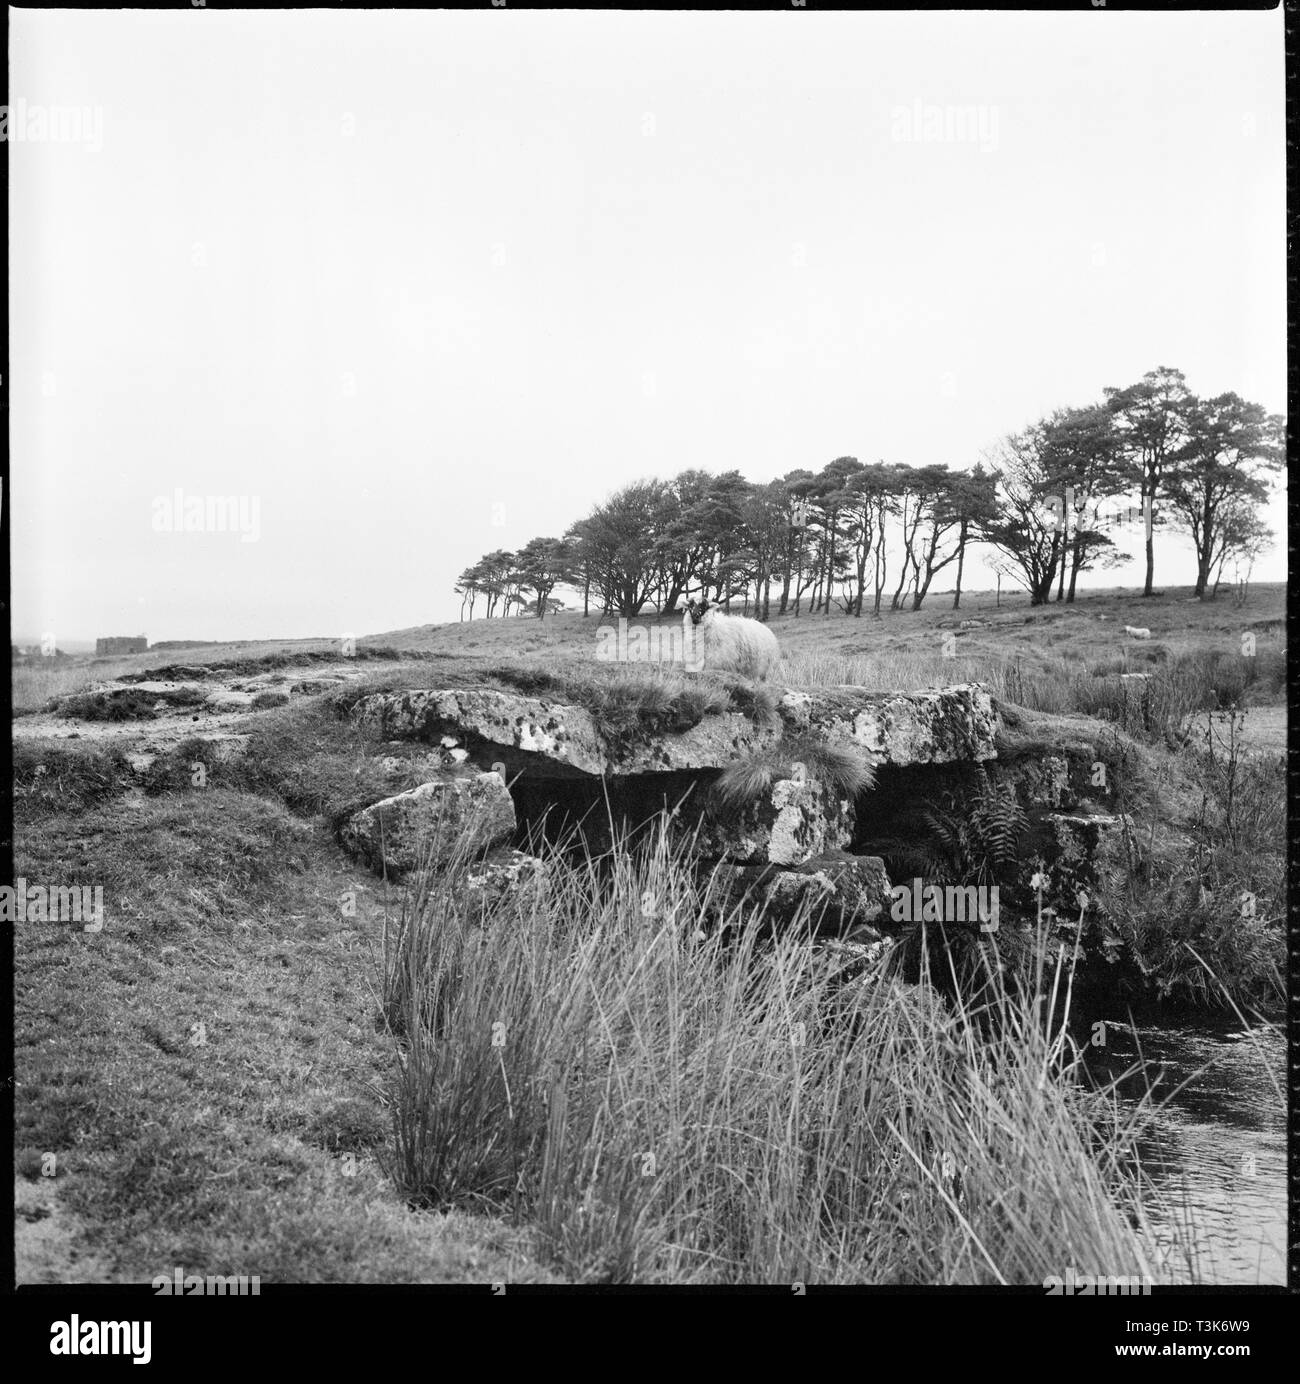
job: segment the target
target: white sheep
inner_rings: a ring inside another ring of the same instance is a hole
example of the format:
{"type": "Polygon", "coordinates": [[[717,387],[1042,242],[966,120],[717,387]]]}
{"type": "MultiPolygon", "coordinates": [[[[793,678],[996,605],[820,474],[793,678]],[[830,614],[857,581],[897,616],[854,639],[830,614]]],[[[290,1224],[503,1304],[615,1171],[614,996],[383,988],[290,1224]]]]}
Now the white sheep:
{"type": "Polygon", "coordinates": [[[763,682],[774,669],[781,657],[778,642],[771,629],[756,620],[727,614],[703,600],[689,602],[683,618],[685,641],[685,665],[694,670],[733,671],[763,682]]]}
{"type": "Polygon", "coordinates": [[[1132,627],[1126,625],[1123,630],[1130,638],[1137,639],[1148,639],[1152,636],[1149,628],[1132,627]]]}

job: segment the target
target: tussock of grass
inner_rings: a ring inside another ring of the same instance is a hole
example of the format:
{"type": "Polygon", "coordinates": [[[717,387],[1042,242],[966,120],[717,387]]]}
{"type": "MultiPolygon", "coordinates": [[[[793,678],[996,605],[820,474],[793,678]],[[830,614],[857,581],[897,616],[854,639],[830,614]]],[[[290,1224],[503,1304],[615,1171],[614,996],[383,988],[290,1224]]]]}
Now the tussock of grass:
{"type": "Polygon", "coordinates": [[[15,814],[20,820],[29,820],[57,813],[78,813],[104,802],[124,791],[131,781],[131,767],[119,750],[17,739],[13,744],[13,771],[15,814]]]}
{"type": "MultiPolygon", "coordinates": [[[[160,794],[166,792],[186,792],[196,787],[196,765],[201,766],[204,777],[208,779],[209,762],[212,758],[212,746],[204,738],[195,736],[187,738],[157,756],[140,777],[142,789],[149,794],[160,794]]],[[[232,786],[229,784],[219,783],[213,786],[232,786]]]]}
{"type": "Polygon", "coordinates": [[[330,1101],[311,1118],[304,1135],[306,1141],[331,1152],[354,1151],[382,1144],[388,1132],[388,1120],[376,1100],[349,1096],[330,1101]]]}
{"type": "Polygon", "coordinates": [[[759,725],[774,723],[778,715],[778,706],[781,692],[771,684],[751,682],[726,673],[723,677],[732,709],[744,714],[759,725]]]}
{"type": "Polygon", "coordinates": [[[710,797],[716,808],[723,810],[742,810],[765,795],[774,781],[791,778],[798,772],[794,766],[802,764],[805,778],[821,784],[833,795],[851,800],[874,785],[875,771],[873,763],[862,753],[850,745],[833,745],[805,734],[784,737],[776,746],[758,751],[728,764],[711,786],[710,797]]]}
{"type": "Polygon", "coordinates": [[[643,856],[620,855],[610,878],[555,868],[546,895],[471,916],[454,881],[398,920],[387,937],[385,997],[398,1037],[391,1092],[395,1122],[395,1173],[405,1194],[434,1205],[489,1205],[535,1226],[552,1260],[567,1278],[603,1282],[1033,1283],[1069,1264],[1087,1272],[1157,1275],[1127,1217],[1142,1221],[1140,1189],[1124,1159],[1133,1127],[1098,1120],[1061,1030],[1044,1030],[1032,997],[1003,994],[996,1026],[922,988],[869,979],[848,985],[814,948],[789,940],[762,947],[746,914],[731,916],[733,943],[698,938],[710,899],[665,836],[643,856]]]}
{"type": "Polygon", "coordinates": [[[120,690],[111,692],[89,692],[70,695],[59,704],[59,714],[65,718],[91,722],[100,721],[150,720],[154,718],[154,706],[157,699],[147,694],[129,690],[120,690]]]}
{"type": "Polygon", "coordinates": [[[724,689],[711,684],[701,685],[688,682],[678,674],[635,671],[621,671],[613,677],[586,685],[575,683],[571,689],[577,700],[590,714],[603,737],[614,746],[634,743],[648,732],[681,733],[701,723],[706,716],[720,714],[730,709],[730,700],[724,689]]]}

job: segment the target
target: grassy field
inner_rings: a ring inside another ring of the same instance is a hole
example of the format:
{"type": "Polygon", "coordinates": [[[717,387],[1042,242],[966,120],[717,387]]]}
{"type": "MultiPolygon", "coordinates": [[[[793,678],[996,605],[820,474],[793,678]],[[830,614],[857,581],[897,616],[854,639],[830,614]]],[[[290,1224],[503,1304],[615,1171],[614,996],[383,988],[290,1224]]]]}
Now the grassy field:
{"type": "MultiPolygon", "coordinates": [[[[624,879],[594,914],[577,881],[543,910],[497,920],[491,948],[445,898],[424,901],[425,929],[400,926],[403,902],[340,853],[335,828],[354,807],[413,784],[379,769],[380,748],[318,696],[242,718],[250,752],[193,785],[184,741],[166,751],[141,779],[114,740],[15,741],[16,875],[104,887],[106,925],[97,935],[39,922],[16,926],[16,1127],[19,1278],[144,1280],[175,1267],[278,1281],[405,1281],[792,1277],[869,1281],[1031,1281],[1047,1268],[1042,1246],[1078,1247],[1059,1261],[1123,1274],[1152,1268],[1128,1221],[1143,1192],[1124,1169],[1129,1127],[1114,1128],[1062,1073],[1070,1054],[1010,1003],[1015,1052],[978,1048],[971,1020],[898,986],[844,998],[796,952],[692,970],[685,944],[644,927],[633,900],[678,890],[684,916],[700,905],[670,861],[654,879],[624,879]],[[442,986],[457,1054],[454,1083],[430,1089],[426,1017],[416,997],[442,986]],[[473,1018],[486,1006],[537,1034],[505,1098],[499,1059],[473,1018]],[[827,1201],[877,1227],[865,1239],[827,1237],[814,1209],[827,1201]],[[833,1039],[792,1054],[789,1023],[820,1024],[831,1009],[845,1021],[833,1039]],[[476,1108],[482,1137],[468,1152],[457,1114],[476,1108]],[[846,1113],[866,1100],[873,1116],[850,1139],[846,1113]],[[997,1187],[1034,1186],[1034,1198],[1008,1205],[997,1187]],[[957,1127],[985,1129],[978,1152],[957,1127]],[[546,1011],[569,1017],[546,1031],[546,1011]]],[[[1030,612],[1022,597],[860,620],[817,617],[779,621],[786,683],[903,687],[980,680],[1030,711],[1109,724],[1135,761],[1132,807],[1151,813],[1147,873],[1132,883],[1134,927],[1171,992],[1196,998],[1185,941],[1210,936],[1244,977],[1268,970],[1268,931],[1282,915],[1284,592],[1260,587],[1244,608],[1111,593],[1030,612]],[[1247,887],[1262,903],[1255,925],[1225,929],[1223,903],[1247,887]],[[1118,672],[1152,671],[1154,701],[1131,703],[1118,672]],[[1169,740],[1192,713],[1204,714],[1204,732],[1169,740]],[[1151,641],[1125,642],[1124,623],[1149,626],[1151,641]],[[1215,723],[1213,706],[1245,709],[1215,723]]],[[[359,641],[368,686],[518,683],[527,677],[580,689],[630,676],[591,662],[597,620],[565,615],[402,630],[359,641]]],[[[260,669],[338,661],[334,642],[227,645],[14,670],[15,707],[34,726],[48,698],[169,662],[260,669]]],[[[627,705],[603,685],[582,694],[622,715],[627,705]]]]}
{"type": "MultiPolygon", "coordinates": [[[[1284,704],[1285,586],[1267,583],[1253,588],[1244,607],[1227,599],[1204,603],[1178,595],[1141,596],[1121,589],[1082,595],[1072,604],[1031,608],[1024,594],[965,593],[958,611],[938,592],[920,612],[884,612],[880,619],[825,615],[775,618],[772,623],[786,660],[779,680],[794,685],[845,681],[880,688],[956,682],[1018,663],[1025,675],[1051,675],[1063,665],[1090,672],[1148,671],[1153,665],[1190,654],[1240,656],[1242,634],[1253,633],[1261,662],[1259,704],[1284,704]],[[1122,634],[1126,624],[1150,628],[1151,641],[1131,641],[1122,634]],[[962,621],[981,621],[978,627],[962,630],[962,621]]],[[[564,612],[545,620],[523,617],[412,627],[358,639],[356,648],[363,653],[384,649],[456,659],[515,659],[583,665],[593,663],[601,616],[564,612]]],[[[37,710],[49,697],[78,690],[88,683],[165,664],[209,665],[244,660],[339,657],[340,641],[325,638],[220,644],[98,661],[87,656],[50,663],[44,660],[14,671],[15,712],[37,710]]]]}
{"type": "MultiPolygon", "coordinates": [[[[1276,704],[1284,703],[1284,664],[1275,661],[1285,650],[1285,587],[1271,584],[1253,589],[1244,607],[1225,599],[1204,604],[1176,594],[1146,598],[1119,590],[1080,596],[1074,604],[1031,608],[1023,595],[967,594],[956,612],[942,596],[932,597],[921,611],[884,612],[880,619],[828,615],[775,617],[771,624],[781,644],[784,663],[778,681],[795,685],[850,682],[873,688],[911,687],[987,678],[991,670],[1019,664],[1023,676],[1053,675],[1063,667],[1090,673],[1140,672],[1187,655],[1240,656],[1242,634],[1254,633],[1264,686],[1261,694],[1276,704]],[[1125,624],[1151,629],[1150,641],[1131,641],[1122,633],[1125,624]],[[980,623],[962,630],[963,621],[980,623]]],[[[528,617],[413,628],[376,636],[374,642],[414,651],[456,656],[545,659],[567,664],[592,662],[601,617],[564,612],[543,621],[528,617]]]]}

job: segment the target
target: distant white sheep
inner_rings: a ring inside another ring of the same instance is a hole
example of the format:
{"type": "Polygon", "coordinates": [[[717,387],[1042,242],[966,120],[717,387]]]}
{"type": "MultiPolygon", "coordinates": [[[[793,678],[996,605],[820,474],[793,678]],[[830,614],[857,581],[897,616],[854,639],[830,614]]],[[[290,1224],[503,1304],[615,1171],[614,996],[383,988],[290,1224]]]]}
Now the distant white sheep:
{"type": "Polygon", "coordinates": [[[705,601],[689,601],[683,618],[686,666],[714,671],[733,671],[762,682],[774,670],[780,658],[778,641],[771,629],[756,620],[727,614],[705,601]]]}
{"type": "Polygon", "coordinates": [[[1132,627],[1126,625],[1123,630],[1130,638],[1137,639],[1148,639],[1152,636],[1149,628],[1132,627]]]}

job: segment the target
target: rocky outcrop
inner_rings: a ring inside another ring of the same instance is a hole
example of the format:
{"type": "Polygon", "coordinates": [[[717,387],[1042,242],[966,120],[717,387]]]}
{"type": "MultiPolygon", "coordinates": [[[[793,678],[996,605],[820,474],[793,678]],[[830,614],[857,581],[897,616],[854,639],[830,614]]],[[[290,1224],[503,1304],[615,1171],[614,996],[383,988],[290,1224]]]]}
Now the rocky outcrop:
{"type": "Polygon", "coordinates": [[[890,884],[882,859],[871,856],[856,856],[838,850],[804,862],[795,869],[782,869],[769,866],[719,864],[712,873],[716,895],[723,910],[742,904],[756,906],[769,926],[786,927],[802,916],[813,930],[843,933],[868,925],[882,929],[889,926],[890,884]]]}
{"type": "MultiPolygon", "coordinates": [[[[553,815],[579,822],[587,845],[599,853],[615,843],[603,826],[618,817],[634,826],[656,812],[654,782],[671,786],[673,802],[684,804],[674,819],[701,861],[794,870],[850,846],[855,832],[855,802],[809,771],[790,772],[807,755],[808,742],[851,751],[867,765],[926,766],[980,762],[995,756],[996,711],[987,690],[977,684],[917,692],[872,692],[849,686],[785,693],[776,704],[749,716],[736,711],[711,714],[686,728],[666,728],[650,720],[630,733],[625,725],[608,732],[585,707],[521,692],[491,688],[412,690],[364,696],[351,708],[352,719],[390,741],[435,745],[484,769],[495,766],[525,803],[539,801],[553,815]],[[748,806],[728,808],[710,792],[710,780],[725,768],[750,758],[778,761],[785,743],[798,748],[748,806]],[[576,789],[584,781],[600,780],[599,803],[576,789]]],[[[805,875],[797,881],[779,881],[767,889],[773,909],[785,913],[824,884],[805,875]]],[[[865,904],[845,905],[842,863],[824,887],[839,913],[861,911],[865,904]]],[[[366,819],[355,834],[374,857],[373,832],[366,819]]]]}
{"type": "Polygon", "coordinates": [[[500,756],[509,768],[517,762],[515,755],[530,756],[534,770],[558,777],[568,773],[603,774],[610,758],[590,714],[581,708],[491,689],[435,690],[377,694],[362,698],[351,711],[352,719],[362,726],[373,727],[388,739],[439,742],[446,738],[476,749],[500,756]]]}
{"type": "Polygon", "coordinates": [[[1001,724],[995,738],[997,761],[989,767],[991,777],[998,783],[1012,786],[1026,808],[1088,813],[1113,811],[1117,787],[1123,777],[1125,754],[1137,751],[1131,746],[1125,748],[1116,736],[1097,721],[1074,715],[1060,717],[1007,706],[1001,713],[1001,724]]]}
{"type": "Polygon", "coordinates": [[[1132,819],[1126,814],[1089,813],[1085,814],[1053,813],[1049,817],[1055,840],[1055,848],[1050,857],[1049,877],[1057,895],[1064,901],[1072,901],[1080,889],[1091,898],[1097,897],[1098,887],[1127,873],[1136,861],[1137,843],[1132,819]]]}
{"type": "Polygon", "coordinates": [[[718,768],[751,753],[771,747],[781,739],[783,731],[780,723],[757,724],[746,715],[731,712],[707,717],[697,725],[681,732],[669,733],[654,731],[630,744],[607,746],[603,772],[610,775],[646,774],[718,768]]]}
{"type": "Polygon", "coordinates": [[[517,827],[513,803],[504,782],[496,773],[447,774],[408,791],[382,800],[354,814],[341,830],[342,845],[377,872],[401,877],[418,868],[436,868],[446,863],[456,851],[480,854],[509,838],[517,827]]]}
{"type": "Polygon", "coordinates": [[[902,766],[985,761],[996,757],[995,737],[999,720],[991,695],[979,684],[969,684],[925,691],[872,694],[853,687],[831,687],[814,693],[787,693],[779,705],[782,718],[792,727],[813,733],[831,744],[850,744],[867,752],[875,763],[902,766]]]}
{"type": "MultiPolygon", "coordinates": [[[[893,824],[903,809],[949,801],[951,817],[982,792],[1009,790],[1023,823],[1023,860],[1005,875],[1005,902],[1031,911],[1036,897],[1060,911],[1126,866],[1132,826],[1113,812],[1120,751],[1101,739],[1097,722],[999,709],[983,686],[973,684],[912,692],[870,692],[850,686],[788,692],[750,717],[737,711],[707,715],[694,726],[667,728],[654,721],[608,733],[586,707],[497,688],[376,693],[359,700],[350,715],[414,758],[384,761],[395,780],[413,764],[460,764],[460,782],[487,784],[500,810],[476,849],[498,846],[470,882],[473,898],[486,909],[515,892],[544,886],[546,873],[536,855],[499,849],[515,825],[507,782],[521,822],[513,847],[544,838],[565,850],[577,840],[595,858],[626,848],[632,832],[668,813],[724,912],[741,901],[774,928],[805,920],[816,932],[842,937],[863,928],[873,937],[897,932],[887,868],[874,844],[896,856],[900,830],[893,824]],[[852,797],[826,780],[853,781],[838,750],[873,768],[877,786],[852,797]],[[752,780],[755,796],[746,805],[729,798],[752,780]],[[496,765],[501,776],[473,772],[496,765]],[[1044,888],[1028,885],[1041,872],[1044,888]]],[[[426,785],[357,813],[345,836],[357,853],[395,874],[414,868],[415,838],[437,818],[446,826],[445,787],[426,785]]],[[[445,831],[435,849],[450,849],[445,831]]]]}
{"type": "Polygon", "coordinates": [[[790,867],[847,845],[853,837],[854,815],[853,803],[814,779],[779,778],[755,801],[743,809],[730,811],[708,806],[699,823],[694,845],[702,858],[753,864],[766,862],[790,867]]]}
{"type": "Polygon", "coordinates": [[[517,901],[525,901],[533,895],[545,896],[549,875],[546,862],[538,857],[515,849],[498,849],[470,868],[465,875],[465,898],[473,910],[487,911],[497,906],[508,896],[514,896],[517,901]]]}
{"type": "Polygon", "coordinates": [[[930,691],[878,693],[847,686],[784,694],[773,718],[753,718],[734,712],[708,716],[686,731],[647,728],[638,736],[611,741],[583,707],[496,689],[428,690],[373,694],[361,699],[350,713],[359,724],[374,727],[386,738],[440,741],[446,737],[465,747],[482,767],[499,761],[509,772],[551,777],[579,774],[610,776],[719,769],[748,754],[770,748],[792,731],[860,749],[875,762],[899,765],[976,762],[995,757],[996,712],[990,694],[979,685],[962,685],[930,691]]]}
{"type": "Polygon", "coordinates": [[[1059,755],[1047,755],[1040,759],[1026,761],[1007,773],[999,776],[1000,781],[1011,781],[1021,801],[1027,806],[1057,809],[1076,806],[1078,799],[1076,787],[1071,781],[1071,767],[1069,758],[1059,755]]]}

